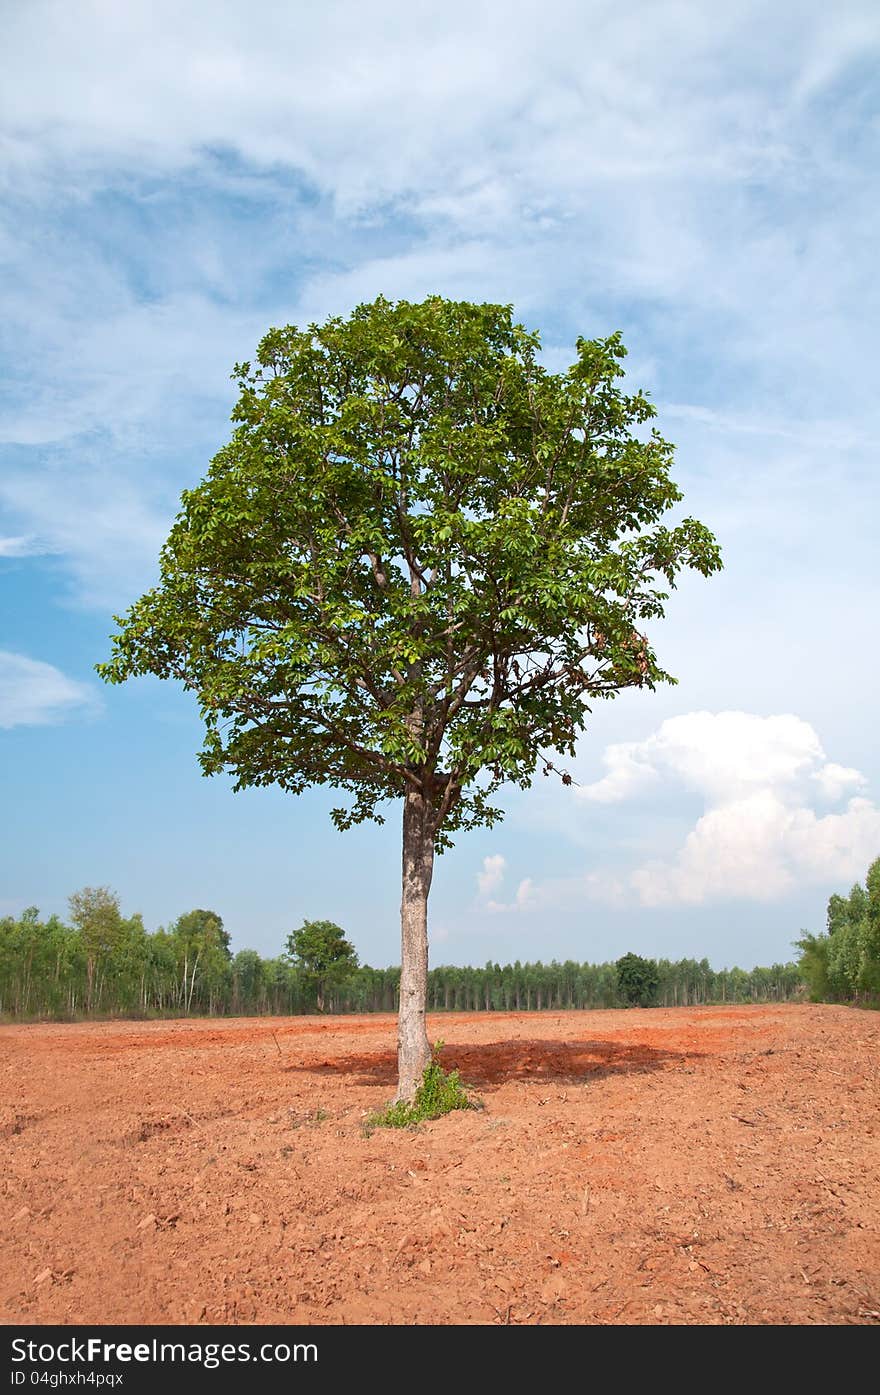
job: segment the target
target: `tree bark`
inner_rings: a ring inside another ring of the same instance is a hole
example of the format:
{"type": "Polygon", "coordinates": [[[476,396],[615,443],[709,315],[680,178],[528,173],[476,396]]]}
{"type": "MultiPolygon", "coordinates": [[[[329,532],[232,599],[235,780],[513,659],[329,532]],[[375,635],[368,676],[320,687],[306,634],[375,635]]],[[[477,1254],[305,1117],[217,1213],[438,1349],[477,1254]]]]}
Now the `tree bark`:
{"type": "Polygon", "coordinates": [[[434,844],[430,805],[421,792],[411,789],[405,795],[403,817],[402,891],[401,910],[401,970],[398,1025],[398,1100],[411,1100],[421,1082],[423,1073],[431,1058],[426,1025],[428,951],[427,928],[427,905],[433,870],[434,844]]]}

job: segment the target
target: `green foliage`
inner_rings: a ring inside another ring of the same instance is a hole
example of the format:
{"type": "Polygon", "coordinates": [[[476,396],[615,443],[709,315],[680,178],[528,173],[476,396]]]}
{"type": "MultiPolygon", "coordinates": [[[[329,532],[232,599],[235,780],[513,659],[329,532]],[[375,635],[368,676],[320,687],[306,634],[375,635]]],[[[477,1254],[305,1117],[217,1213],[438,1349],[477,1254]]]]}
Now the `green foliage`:
{"type": "Polygon", "coordinates": [[[179,917],[173,928],[173,932],[181,942],[187,944],[194,949],[201,948],[205,951],[214,951],[224,956],[227,960],[231,959],[230,934],[224,929],[221,917],[213,911],[201,909],[195,909],[179,917]]]}
{"type": "Polygon", "coordinates": [[[107,887],[87,887],[69,896],[71,920],[78,935],[78,943],[85,960],[86,978],[82,1006],[87,1013],[99,1007],[103,994],[118,988],[111,980],[118,978],[129,979],[141,959],[145,931],[139,915],[126,921],[121,914],[118,897],[107,887]]]}
{"type": "Polygon", "coordinates": [[[628,953],[617,961],[616,966],[618,992],[625,1005],[648,1007],[656,1004],[659,982],[659,973],[656,961],[643,958],[633,953],[628,953]]]}
{"type": "Polygon", "coordinates": [[[418,1087],[412,1100],[397,1100],[383,1111],[372,1116],[367,1122],[367,1128],[380,1126],[396,1128],[410,1127],[426,1121],[435,1119],[456,1110],[474,1108],[461,1084],[458,1070],[445,1073],[440,1062],[439,1055],[444,1043],[439,1041],[435,1044],[432,1059],[424,1070],[421,1083],[418,1087]]]}
{"type": "Polygon", "coordinates": [[[213,1011],[215,1003],[221,1000],[228,977],[231,955],[229,934],[225,931],[221,917],[211,910],[195,909],[181,916],[169,929],[176,971],[180,984],[181,1003],[189,1013],[192,1009],[197,989],[200,997],[208,996],[209,1011],[213,1011]]]}
{"type": "Polygon", "coordinates": [[[859,987],[873,999],[880,999],[880,858],[876,858],[869,868],[866,877],[867,902],[860,933],[861,951],[859,974],[859,987]]]}
{"type": "Polygon", "coordinates": [[[656,411],[643,393],[622,391],[624,348],[619,334],[577,342],[576,360],[565,373],[549,373],[538,361],[539,337],[513,322],[510,307],[447,301],[435,295],[418,304],[379,299],[320,326],[275,328],[262,339],[255,362],[238,365],[234,434],[199,485],[183,495],[181,511],[162,551],[160,583],[118,620],[111,659],[97,668],[109,683],[148,673],[176,678],[197,697],[206,728],[201,763],[205,774],[231,769],[238,787],[273,784],[295,793],[327,783],[350,796],[332,815],[340,829],[367,818],[382,822],[384,802],[414,788],[428,801],[430,839],[442,848],[453,832],[499,818],[491,797],[506,780],[528,787],[536,769],[555,770],[552,754],[571,754],[594,700],[670,680],[640,627],[662,616],[669,589],[684,568],[708,575],[720,567],[718,545],[704,526],[689,518],[668,529],[659,521],[682,497],[670,478],[673,449],[649,424],[656,411]]]}
{"type": "Polygon", "coordinates": [[[358,966],[358,957],[353,946],[345,937],[343,930],[331,921],[305,921],[299,930],[292,932],[287,941],[287,952],[294,964],[300,971],[305,982],[315,988],[318,1010],[323,1011],[327,991],[347,983],[358,966]]]}
{"type": "Polygon", "coordinates": [[[804,931],[802,937],[794,943],[801,951],[799,970],[807,986],[809,997],[812,1002],[824,1001],[831,996],[831,989],[828,960],[829,938],[825,935],[816,936],[804,931]]]}
{"type": "Polygon", "coordinates": [[[846,925],[849,918],[849,907],[847,898],[838,894],[833,894],[829,899],[826,916],[826,926],[828,935],[834,934],[836,930],[846,925]]]}
{"type": "Polygon", "coordinates": [[[801,951],[799,966],[813,1001],[828,1000],[858,1002],[880,1002],[880,857],[869,866],[865,887],[856,882],[847,897],[835,893],[829,900],[826,920],[827,934],[816,936],[806,933],[796,942],[801,951]]]}

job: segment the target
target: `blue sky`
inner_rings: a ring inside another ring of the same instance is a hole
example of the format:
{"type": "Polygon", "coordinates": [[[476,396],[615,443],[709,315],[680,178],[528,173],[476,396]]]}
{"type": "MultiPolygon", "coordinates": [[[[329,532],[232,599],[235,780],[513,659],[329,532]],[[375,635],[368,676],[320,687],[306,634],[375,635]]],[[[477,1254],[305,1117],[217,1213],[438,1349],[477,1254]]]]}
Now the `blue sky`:
{"type": "Polygon", "coordinates": [[[434,962],[706,954],[716,965],[784,960],[800,927],[821,928],[827,895],[850,885],[880,852],[877,395],[878,79],[879,18],[875,3],[596,3],[262,4],[258,15],[231,4],[34,0],[4,15],[6,62],[0,106],[2,313],[0,320],[0,755],[3,789],[0,915],[31,904],[63,914],[73,889],[107,883],[153,928],[195,905],[217,909],[240,946],[274,954],[305,916],[338,919],[370,963],[398,959],[398,823],[337,835],[327,817],[332,795],[231,794],[228,782],[198,773],[199,720],[187,695],[152,680],[104,690],[92,667],[107,655],[112,620],[149,584],[181,490],[196,482],[229,432],[233,362],[249,357],[268,326],[321,319],[375,297],[447,296],[512,303],[555,369],[569,362],[576,337],[624,331],[631,382],[652,392],[689,509],[719,535],[727,564],[721,577],[683,583],[651,638],[680,685],[603,706],[581,743],[571,791],[548,781],[507,799],[504,825],[464,837],[437,865],[430,916],[434,962]]]}

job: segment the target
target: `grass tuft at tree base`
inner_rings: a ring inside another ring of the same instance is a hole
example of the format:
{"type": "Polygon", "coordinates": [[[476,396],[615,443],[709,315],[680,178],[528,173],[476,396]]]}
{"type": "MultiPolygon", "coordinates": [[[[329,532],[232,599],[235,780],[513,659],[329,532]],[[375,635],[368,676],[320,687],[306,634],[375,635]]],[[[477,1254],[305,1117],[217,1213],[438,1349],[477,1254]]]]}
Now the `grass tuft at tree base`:
{"type": "Polygon", "coordinates": [[[434,1046],[432,1060],[425,1069],[421,1083],[411,1101],[399,1100],[372,1116],[367,1122],[368,1127],[381,1127],[404,1128],[435,1119],[455,1110],[475,1108],[462,1087],[458,1070],[445,1072],[440,1064],[439,1055],[444,1043],[439,1040],[434,1046]]]}

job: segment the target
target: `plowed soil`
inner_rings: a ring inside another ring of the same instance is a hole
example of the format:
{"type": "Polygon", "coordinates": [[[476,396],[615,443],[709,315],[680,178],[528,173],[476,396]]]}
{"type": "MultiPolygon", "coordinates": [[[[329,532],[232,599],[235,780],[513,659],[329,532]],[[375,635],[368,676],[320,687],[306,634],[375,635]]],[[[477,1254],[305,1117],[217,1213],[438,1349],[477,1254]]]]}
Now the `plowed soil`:
{"type": "Polygon", "coordinates": [[[164,1323],[859,1324],[880,1322],[880,1014],[829,1006],[792,1005],[618,1012],[445,1015],[430,1020],[431,1039],[444,1038],[443,1064],[457,1067],[484,1105],[408,1131],[365,1130],[364,1117],[390,1100],[395,1078],[395,1021],[389,1016],[8,1026],[0,1029],[0,1318],[7,1323],[164,1323]]]}

